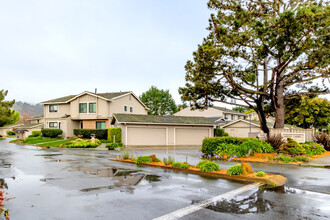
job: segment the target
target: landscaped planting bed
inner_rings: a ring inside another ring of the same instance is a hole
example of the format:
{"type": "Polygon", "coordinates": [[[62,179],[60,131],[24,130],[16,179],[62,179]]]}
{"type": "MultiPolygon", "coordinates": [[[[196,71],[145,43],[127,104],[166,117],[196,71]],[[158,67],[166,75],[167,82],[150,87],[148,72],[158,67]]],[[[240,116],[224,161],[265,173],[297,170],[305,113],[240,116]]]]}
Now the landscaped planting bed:
{"type": "Polygon", "coordinates": [[[205,138],[202,147],[202,158],[214,160],[242,161],[257,162],[265,162],[288,163],[295,163],[299,164],[305,162],[318,158],[330,155],[330,152],[326,151],[323,146],[315,142],[308,142],[300,144],[290,138],[276,149],[266,142],[255,138],[217,137],[216,137],[214,138],[205,138]]]}
{"type": "Polygon", "coordinates": [[[146,156],[142,156],[135,158],[127,158],[128,154],[124,153],[123,158],[111,159],[110,160],[128,163],[140,165],[151,166],[151,167],[167,169],[203,175],[213,176],[223,178],[233,179],[238,180],[252,182],[258,182],[263,183],[270,187],[274,187],[284,185],[286,181],[285,177],[279,175],[267,174],[263,172],[253,172],[251,166],[246,163],[238,164],[231,167],[227,170],[225,169],[221,169],[219,165],[212,161],[208,160],[204,160],[200,161],[197,165],[191,165],[185,162],[183,163],[176,161],[174,161],[172,157],[166,158],[162,161],[154,155],[146,156]]]}

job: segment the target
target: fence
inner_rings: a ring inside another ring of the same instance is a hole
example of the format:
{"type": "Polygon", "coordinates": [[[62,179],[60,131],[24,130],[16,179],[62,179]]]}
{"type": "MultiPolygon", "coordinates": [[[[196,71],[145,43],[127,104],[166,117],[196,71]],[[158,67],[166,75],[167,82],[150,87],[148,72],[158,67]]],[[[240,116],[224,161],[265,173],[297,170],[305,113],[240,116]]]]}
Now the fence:
{"type": "MultiPolygon", "coordinates": [[[[314,129],[298,129],[292,128],[288,129],[270,128],[270,133],[269,131],[270,136],[276,135],[280,135],[284,138],[292,138],[298,142],[301,143],[308,141],[314,141],[314,137],[315,131],[314,129]]],[[[255,137],[257,136],[261,139],[266,139],[266,135],[263,133],[252,132],[247,136],[251,137],[255,137]]]]}

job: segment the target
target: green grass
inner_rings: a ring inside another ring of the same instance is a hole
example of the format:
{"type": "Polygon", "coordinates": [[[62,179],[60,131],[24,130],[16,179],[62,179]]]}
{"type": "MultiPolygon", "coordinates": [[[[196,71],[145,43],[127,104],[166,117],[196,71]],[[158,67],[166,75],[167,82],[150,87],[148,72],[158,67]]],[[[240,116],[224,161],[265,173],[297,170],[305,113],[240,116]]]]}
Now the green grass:
{"type": "Polygon", "coordinates": [[[74,139],[69,139],[65,140],[61,140],[47,143],[41,144],[38,146],[53,147],[57,147],[71,141],[76,140],[74,139]]]}
{"type": "Polygon", "coordinates": [[[7,137],[16,137],[16,135],[7,135],[7,137]]]}
{"type": "Polygon", "coordinates": [[[5,140],[7,138],[1,137],[0,136],[0,140],[5,140]]]}
{"type": "Polygon", "coordinates": [[[30,137],[32,138],[28,138],[22,143],[27,144],[35,144],[47,142],[59,140],[63,140],[63,138],[56,138],[40,137],[30,137]]]}

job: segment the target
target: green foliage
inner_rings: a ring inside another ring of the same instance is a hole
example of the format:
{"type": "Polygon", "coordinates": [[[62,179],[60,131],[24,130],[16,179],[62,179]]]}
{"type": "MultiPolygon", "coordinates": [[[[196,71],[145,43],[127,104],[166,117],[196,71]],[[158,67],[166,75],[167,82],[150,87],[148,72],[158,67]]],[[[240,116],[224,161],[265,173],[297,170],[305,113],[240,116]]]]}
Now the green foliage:
{"type": "Polygon", "coordinates": [[[1,136],[0,139],[0,140],[4,140],[7,139],[1,136]]]}
{"type": "Polygon", "coordinates": [[[181,167],[181,168],[185,169],[189,169],[190,168],[189,164],[187,164],[183,163],[181,167]]]}
{"type": "Polygon", "coordinates": [[[16,135],[14,131],[8,131],[6,132],[8,136],[12,136],[16,135]]]}
{"type": "Polygon", "coordinates": [[[227,136],[229,137],[218,137],[204,138],[202,146],[202,152],[207,155],[214,155],[214,153],[218,146],[222,143],[238,145],[242,144],[245,141],[249,140],[251,138],[241,138],[233,137],[227,136]]]}
{"type": "Polygon", "coordinates": [[[60,137],[52,138],[39,136],[37,137],[31,137],[27,138],[24,142],[23,140],[23,143],[28,144],[37,144],[46,142],[50,142],[60,140],[64,140],[60,137]]]}
{"type": "Polygon", "coordinates": [[[112,142],[106,139],[100,139],[100,142],[103,143],[110,143],[112,142]]]}
{"type": "Polygon", "coordinates": [[[198,168],[202,171],[209,172],[218,171],[220,170],[220,166],[216,163],[211,161],[205,160],[204,161],[200,161],[196,166],[198,168]]]}
{"type": "Polygon", "coordinates": [[[152,86],[149,90],[143,93],[140,97],[141,101],[149,108],[148,113],[148,114],[153,115],[171,115],[176,112],[177,112],[177,107],[174,100],[169,92],[169,90],[161,90],[154,86],[152,86]]]}
{"type": "Polygon", "coordinates": [[[251,154],[252,155],[255,153],[253,152],[264,153],[270,153],[274,152],[274,150],[272,146],[268,143],[263,141],[262,140],[253,138],[253,139],[247,141],[242,144],[241,145],[242,148],[252,149],[251,154]]]}
{"type": "Polygon", "coordinates": [[[122,141],[122,132],[121,128],[117,127],[111,127],[113,128],[109,128],[108,131],[108,139],[109,141],[118,143],[122,141]],[[113,140],[114,138],[115,136],[115,140],[113,140]]]}
{"type": "Polygon", "coordinates": [[[41,131],[32,131],[32,135],[30,136],[35,137],[42,136],[42,135],[41,131]]]}
{"type": "Polygon", "coordinates": [[[322,155],[326,150],[319,144],[315,142],[307,142],[302,144],[303,148],[306,150],[306,154],[309,155],[322,155]]]}
{"type": "Polygon", "coordinates": [[[107,150],[114,150],[116,148],[123,148],[124,146],[122,142],[118,142],[120,143],[108,143],[105,147],[109,149],[107,150]]]}
{"type": "Polygon", "coordinates": [[[260,172],[257,172],[256,176],[261,177],[267,176],[266,175],[266,173],[262,171],[258,171],[260,172]]]}
{"type": "Polygon", "coordinates": [[[286,104],[286,112],[285,117],[286,123],[298,126],[304,128],[309,128],[313,126],[317,129],[325,129],[330,123],[330,101],[318,97],[314,97],[302,96],[303,97],[298,97],[294,99],[290,99],[290,102],[286,104]]]}
{"type": "Polygon", "coordinates": [[[12,113],[10,117],[9,118],[9,122],[8,120],[7,124],[14,124],[20,120],[20,115],[18,111],[12,110],[11,109],[12,113]]]}
{"type": "Polygon", "coordinates": [[[10,108],[14,105],[15,101],[16,100],[8,101],[4,101],[6,96],[7,96],[8,92],[7,90],[0,90],[0,127],[2,127],[7,124],[13,124],[13,119],[15,119],[17,115],[16,116],[12,116],[16,113],[11,109],[10,108]]]}
{"type": "Polygon", "coordinates": [[[141,156],[137,157],[137,158],[135,162],[137,164],[145,163],[149,163],[153,162],[152,158],[151,158],[148,156],[141,156]]]}
{"type": "Polygon", "coordinates": [[[302,147],[303,146],[291,138],[288,138],[287,141],[279,150],[280,153],[288,154],[293,155],[301,155],[306,154],[306,150],[302,147]]]}
{"type": "Polygon", "coordinates": [[[122,151],[122,158],[125,159],[129,159],[130,158],[130,154],[129,151],[122,151]]]}
{"type": "Polygon", "coordinates": [[[303,155],[296,155],[282,154],[283,153],[274,155],[273,160],[277,162],[280,161],[282,161],[286,163],[293,162],[297,162],[299,161],[304,162],[308,162],[309,160],[309,158],[307,156],[303,155]]]}
{"type": "Polygon", "coordinates": [[[174,157],[170,156],[167,157],[169,158],[164,158],[163,161],[165,164],[165,165],[169,165],[174,163],[175,161],[174,157]]]}
{"type": "Polygon", "coordinates": [[[98,139],[95,139],[95,142],[93,143],[92,144],[91,140],[87,140],[78,138],[78,139],[68,142],[62,145],[62,147],[67,148],[95,148],[99,146],[100,142],[98,139]]]}
{"type": "Polygon", "coordinates": [[[315,136],[315,142],[316,142],[324,146],[325,150],[330,151],[330,134],[325,132],[321,133],[316,133],[315,136]]]}
{"type": "Polygon", "coordinates": [[[41,130],[42,136],[47,137],[54,138],[62,134],[64,132],[60,129],[43,129],[41,130]]]}
{"type": "Polygon", "coordinates": [[[232,110],[235,111],[242,113],[244,113],[247,109],[243,107],[233,107],[232,110]]]}
{"type": "Polygon", "coordinates": [[[108,130],[106,129],[74,129],[74,135],[77,136],[82,136],[84,138],[91,138],[91,134],[95,134],[95,138],[100,139],[107,139],[108,135],[108,130]]]}
{"type": "Polygon", "coordinates": [[[214,131],[215,138],[216,137],[228,136],[228,133],[225,132],[224,129],[216,128],[214,131]]]}
{"type": "Polygon", "coordinates": [[[243,167],[239,164],[237,165],[235,165],[231,167],[227,170],[227,174],[232,175],[241,175],[243,171],[243,167]]]}
{"type": "Polygon", "coordinates": [[[179,168],[181,168],[183,164],[184,163],[178,162],[174,162],[172,165],[172,167],[179,168]]]}
{"type": "MultiPolygon", "coordinates": [[[[328,70],[330,56],[328,35],[329,31],[329,6],[315,1],[271,1],[265,0],[251,1],[209,0],[208,7],[213,11],[208,26],[209,33],[193,54],[193,60],[189,60],[186,64],[186,82],[185,87],[179,89],[182,101],[188,101],[198,108],[202,108],[211,105],[216,101],[225,102],[229,99],[244,100],[246,107],[254,109],[261,116],[262,128],[265,133],[269,133],[262,105],[266,102],[270,103],[276,111],[276,125],[279,129],[284,127],[284,100],[307,93],[309,89],[318,78],[325,80],[330,76],[328,70]]],[[[317,83],[318,94],[325,94],[330,91],[326,83],[317,83]]]]}

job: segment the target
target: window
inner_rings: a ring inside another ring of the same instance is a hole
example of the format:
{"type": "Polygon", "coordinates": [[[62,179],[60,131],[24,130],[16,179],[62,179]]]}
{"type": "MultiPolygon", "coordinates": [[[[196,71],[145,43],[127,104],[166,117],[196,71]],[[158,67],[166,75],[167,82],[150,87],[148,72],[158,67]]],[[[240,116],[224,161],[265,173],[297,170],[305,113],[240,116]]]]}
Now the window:
{"type": "Polygon", "coordinates": [[[128,108],[125,104],[124,109],[124,111],[127,112],[127,108],[128,108]]]}
{"type": "Polygon", "coordinates": [[[89,103],[89,113],[96,113],[96,103],[89,103]]]}
{"type": "Polygon", "coordinates": [[[57,128],[58,127],[58,123],[56,122],[49,122],[49,128],[57,128]]]}
{"type": "Polygon", "coordinates": [[[241,116],[238,116],[238,119],[241,119],[241,116]]]}
{"type": "Polygon", "coordinates": [[[224,118],[227,119],[228,119],[228,114],[224,114],[224,118]]]}
{"type": "Polygon", "coordinates": [[[49,105],[49,112],[57,112],[58,110],[58,105],[49,105]]]}
{"type": "Polygon", "coordinates": [[[106,122],[104,121],[100,121],[96,122],[96,129],[106,129],[106,122]]]}
{"type": "Polygon", "coordinates": [[[87,103],[79,103],[79,113],[87,113],[87,103]]]}
{"type": "Polygon", "coordinates": [[[130,107],[130,111],[132,114],[133,110],[133,107],[130,107]]]}
{"type": "Polygon", "coordinates": [[[235,115],[231,115],[231,120],[235,120],[235,115]]]}

